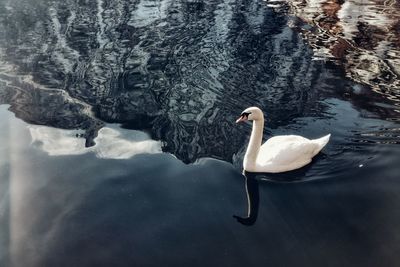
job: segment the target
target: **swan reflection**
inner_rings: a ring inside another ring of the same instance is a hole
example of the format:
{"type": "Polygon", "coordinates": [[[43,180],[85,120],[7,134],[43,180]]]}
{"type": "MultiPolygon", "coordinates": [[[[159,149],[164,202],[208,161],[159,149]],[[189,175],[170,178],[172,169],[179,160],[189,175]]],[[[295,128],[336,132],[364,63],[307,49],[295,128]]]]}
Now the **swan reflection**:
{"type": "Polygon", "coordinates": [[[245,186],[247,198],[248,206],[247,217],[242,217],[235,215],[232,216],[237,219],[238,222],[244,225],[253,225],[256,221],[258,216],[259,202],[259,188],[258,181],[256,178],[257,173],[253,173],[244,171],[243,173],[245,177],[245,186]]]}
{"type": "Polygon", "coordinates": [[[323,156],[319,155],[313,159],[312,163],[303,167],[299,169],[281,173],[261,173],[249,172],[244,170],[243,174],[245,178],[245,188],[247,200],[247,217],[242,217],[235,215],[232,216],[241,224],[249,226],[255,224],[258,216],[259,208],[259,181],[269,183],[267,182],[284,183],[292,183],[297,181],[301,181],[307,174],[311,167],[315,162],[315,161],[323,156]]]}

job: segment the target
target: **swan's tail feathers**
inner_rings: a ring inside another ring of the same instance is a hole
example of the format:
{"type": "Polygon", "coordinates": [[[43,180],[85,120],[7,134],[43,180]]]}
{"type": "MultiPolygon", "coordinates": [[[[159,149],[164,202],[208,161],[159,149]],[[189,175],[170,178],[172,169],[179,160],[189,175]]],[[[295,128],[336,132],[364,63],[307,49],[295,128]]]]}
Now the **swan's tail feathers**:
{"type": "Polygon", "coordinates": [[[327,135],[322,137],[318,139],[314,139],[313,142],[317,143],[319,146],[321,150],[329,141],[331,134],[329,134],[327,135]]]}

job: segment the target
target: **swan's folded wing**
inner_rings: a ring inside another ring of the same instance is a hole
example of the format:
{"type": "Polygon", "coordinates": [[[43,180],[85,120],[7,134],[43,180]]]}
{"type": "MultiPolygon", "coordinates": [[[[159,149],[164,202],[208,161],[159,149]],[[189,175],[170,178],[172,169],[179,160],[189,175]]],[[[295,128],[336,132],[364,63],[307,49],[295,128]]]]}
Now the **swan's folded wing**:
{"type": "Polygon", "coordinates": [[[277,136],[271,138],[260,147],[260,149],[257,160],[257,165],[271,165],[271,164],[279,166],[287,165],[291,165],[295,162],[300,161],[308,161],[312,156],[317,146],[315,143],[310,142],[310,140],[300,136],[289,135],[287,136],[277,136]]]}

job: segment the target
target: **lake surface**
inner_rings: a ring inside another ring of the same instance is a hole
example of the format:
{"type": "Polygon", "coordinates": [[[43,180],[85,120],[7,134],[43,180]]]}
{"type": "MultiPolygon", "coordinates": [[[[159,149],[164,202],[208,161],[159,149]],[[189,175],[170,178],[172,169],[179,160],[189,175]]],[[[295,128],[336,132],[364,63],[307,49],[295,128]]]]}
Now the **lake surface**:
{"type": "Polygon", "coordinates": [[[400,55],[399,4],[394,1],[311,1],[146,1],[132,0],[104,1],[0,0],[0,189],[0,266],[372,266],[400,266],[400,55]],[[297,171],[278,175],[242,175],[241,165],[251,129],[249,124],[235,125],[235,120],[247,106],[259,106],[266,115],[265,138],[282,134],[299,134],[311,139],[332,133],[330,142],[311,164],[297,171]]]}

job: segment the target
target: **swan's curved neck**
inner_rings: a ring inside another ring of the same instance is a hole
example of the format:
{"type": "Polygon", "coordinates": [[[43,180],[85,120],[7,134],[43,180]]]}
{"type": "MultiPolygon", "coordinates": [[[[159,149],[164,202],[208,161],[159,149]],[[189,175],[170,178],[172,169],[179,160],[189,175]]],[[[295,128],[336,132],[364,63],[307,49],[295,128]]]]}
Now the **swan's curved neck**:
{"type": "Polygon", "coordinates": [[[253,123],[252,131],[249,143],[246,152],[244,159],[243,165],[245,170],[252,171],[255,167],[257,158],[262,141],[263,134],[264,120],[263,118],[258,120],[254,120],[253,123]]]}

